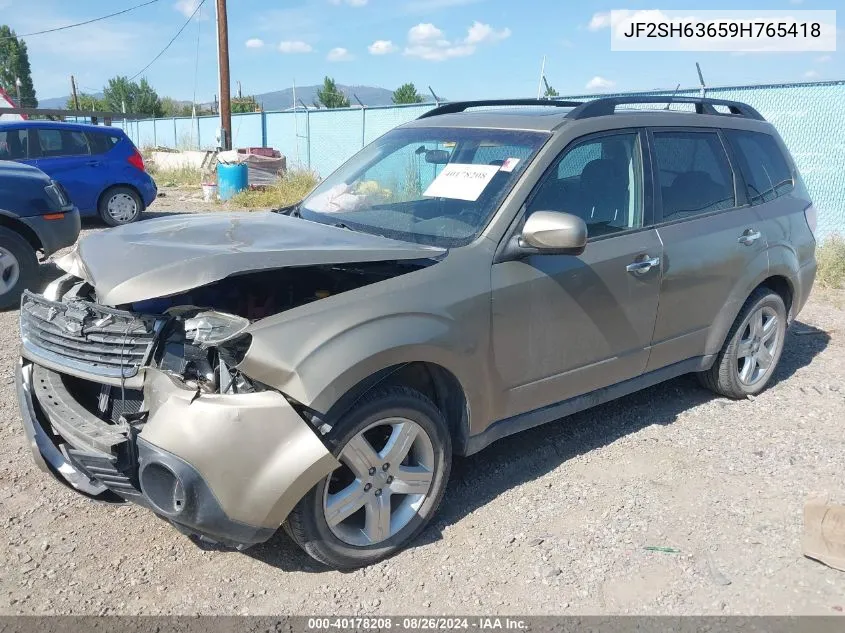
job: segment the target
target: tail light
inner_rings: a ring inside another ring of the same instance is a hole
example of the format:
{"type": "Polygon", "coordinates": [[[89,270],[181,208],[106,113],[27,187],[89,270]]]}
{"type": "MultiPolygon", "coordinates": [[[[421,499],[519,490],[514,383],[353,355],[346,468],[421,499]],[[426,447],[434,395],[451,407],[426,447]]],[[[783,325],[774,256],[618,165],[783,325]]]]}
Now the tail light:
{"type": "Polygon", "coordinates": [[[811,204],[806,208],[804,212],[807,223],[810,230],[813,235],[814,239],[816,238],[817,222],[817,211],[814,205],[811,204]]]}
{"type": "Polygon", "coordinates": [[[133,148],[133,153],[126,160],[133,166],[142,171],[145,171],[145,166],[143,158],[137,148],[133,148]]]}

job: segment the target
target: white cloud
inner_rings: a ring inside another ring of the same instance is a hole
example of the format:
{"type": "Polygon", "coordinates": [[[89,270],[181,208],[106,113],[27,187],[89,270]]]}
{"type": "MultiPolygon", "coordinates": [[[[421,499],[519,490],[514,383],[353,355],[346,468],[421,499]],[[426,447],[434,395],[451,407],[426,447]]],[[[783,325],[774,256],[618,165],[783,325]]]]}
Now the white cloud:
{"type": "Polygon", "coordinates": [[[819,57],[814,60],[818,63],[827,63],[831,62],[833,58],[832,57],[831,55],[824,55],[819,57]]]}
{"type": "Polygon", "coordinates": [[[259,38],[249,38],[245,44],[247,48],[256,49],[264,47],[264,41],[259,38]]]}
{"type": "Polygon", "coordinates": [[[804,73],[804,77],[808,79],[812,79],[820,77],[819,76],[819,72],[815,70],[809,70],[804,73]]]}
{"type": "MultiPolygon", "coordinates": [[[[177,0],[174,5],[174,8],[181,13],[187,18],[191,17],[197,9],[201,2],[201,0],[177,0]]],[[[208,9],[199,10],[197,17],[206,17],[202,15],[208,9]]]]}
{"type": "Polygon", "coordinates": [[[469,44],[494,43],[510,37],[512,31],[508,28],[497,31],[489,25],[475,21],[469,29],[465,42],[469,44]]]}
{"type": "Polygon", "coordinates": [[[353,57],[346,48],[341,47],[337,47],[330,50],[328,54],[326,59],[331,62],[351,61],[353,57]]]}
{"type": "Polygon", "coordinates": [[[395,52],[398,48],[389,40],[378,40],[372,43],[368,48],[369,53],[373,55],[386,55],[395,52]]]}
{"type": "Polygon", "coordinates": [[[586,83],[585,89],[592,91],[599,91],[599,92],[608,90],[612,88],[617,84],[613,81],[600,76],[596,76],[586,83]]]}
{"type": "Polygon", "coordinates": [[[338,6],[342,4],[345,4],[352,7],[362,7],[368,5],[368,0],[329,0],[331,4],[338,6]]]}
{"type": "Polygon", "coordinates": [[[302,41],[281,41],[278,47],[278,50],[283,53],[288,54],[309,53],[313,51],[312,45],[302,41]]]}
{"type": "Polygon", "coordinates": [[[444,35],[442,31],[430,23],[421,23],[409,29],[408,38],[409,43],[413,44],[429,42],[437,40],[442,42],[444,35]]]}
{"type": "Polygon", "coordinates": [[[608,12],[600,12],[593,15],[589,23],[587,28],[592,31],[597,31],[611,26],[611,14],[608,12]]]}
{"type": "Polygon", "coordinates": [[[408,44],[404,51],[404,55],[431,61],[443,61],[449,59],[468,56],[475,53],[479,45],[496,43],[511,36],[511,30],[507,28],[497,30],[489,25],[476,21],[469,28],[465,38],[454,40],[447,39],[443,31],[430,23],[421,23],[411,28],[408,34],[408,44]]]}

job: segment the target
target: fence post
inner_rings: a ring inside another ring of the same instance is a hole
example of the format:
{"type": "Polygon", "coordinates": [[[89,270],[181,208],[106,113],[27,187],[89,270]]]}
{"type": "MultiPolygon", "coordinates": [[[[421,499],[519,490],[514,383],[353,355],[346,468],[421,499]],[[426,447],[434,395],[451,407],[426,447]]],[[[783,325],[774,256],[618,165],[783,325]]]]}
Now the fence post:
{"type": "Polygon", "coordinates": [[[306,143],[307,161],[308,169],[311,170],[311,145],[310,122],[310,110],[306,109],[306,143]]]}
{"type": "Polygon", "coordinates": [[[177,118],[173,117],[173,125],[174,145],[174,149],[178,149],[179,143],[177,132],[177,124],[176,119],[177,118]]]}
{"type": "Polygon", "coordinates": [[[153,130],[153,146],[156,147],[158,146],[157,137],[157,129],[156,120],[154,117],[152,120],[153,126],[152,124],[153,130]]]}
{"type": "Polygon", "coordinates": [[[366,144],[366,107],[362,107],[362,149],[366,144]]]}
{"type": "Polygon", "coordinates": [[[262,141],[261,143],[262,147],[267,147],[267,127],[266,112],[262,109],[260,114],[261,118],[261,135],[262,141]]]}
{"type": "Polygon", "coordinates": [[[198,150],[202,149],[201,136],[200,129],[201,131],[200,121],[199,117],[194,118],[196,122],[197,142],[197,148],[198,150]]]}

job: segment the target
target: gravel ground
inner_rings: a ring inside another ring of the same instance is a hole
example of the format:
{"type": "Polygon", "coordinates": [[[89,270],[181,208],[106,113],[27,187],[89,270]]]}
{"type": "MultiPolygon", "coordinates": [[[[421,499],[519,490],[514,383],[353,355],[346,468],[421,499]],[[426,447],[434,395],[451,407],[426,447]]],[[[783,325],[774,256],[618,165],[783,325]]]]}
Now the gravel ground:
{"type": "MultiPolygon", "coordinates": [[[[350,573],[329,572],[314,563],[280,532],[269,542],[243,553],[199,547],[148,512],[131,506],[107,506],[80,498],[35,468],[23,438],[12,380],[18,339],[16,311],[0,313],[0,561],[0,613],[5,614],[550,614],[833,614],[845,607],[845,575],[801,556],[802,507],[808,493],[824,491],[845,502],[845,434],[843,430],[845,355],[845,293],[815,293],[791,332],[773,385],[756,399],[737,402],[715,397],[687,376],[561,421],[499,442],[474,457],[456,460],[450,486],[437,521],[406,551],[374,567],[350,573]],[[675,547],[677,553],[646,551],[645,546],[675,547]]],[[[151,215],[203,208],[202,202],[168,190],[151,215]]],[[[44,266],[45,281],[56,273],[44,266]]]]}

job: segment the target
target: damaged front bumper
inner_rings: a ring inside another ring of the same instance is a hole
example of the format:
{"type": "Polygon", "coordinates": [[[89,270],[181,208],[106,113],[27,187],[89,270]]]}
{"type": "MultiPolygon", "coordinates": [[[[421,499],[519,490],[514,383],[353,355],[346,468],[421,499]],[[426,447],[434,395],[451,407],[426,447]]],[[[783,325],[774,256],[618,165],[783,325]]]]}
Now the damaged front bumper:
{"type": "Polygon", "coordinates": [[[38,466],[83,495],[106,500],[113,496],[145,506],[184,532],[240,548],[269,539],[306,492],[339,465],[317,435],[281,394],[273,391],[239,394],[200,393],[168,374],[149,367],[143,369],[143,403],[138,414],[121,417],[119,422],[104,420],[74,396],[75,379],[23,358],[17,368],[17,389],[25,434],[38,466]]]}

